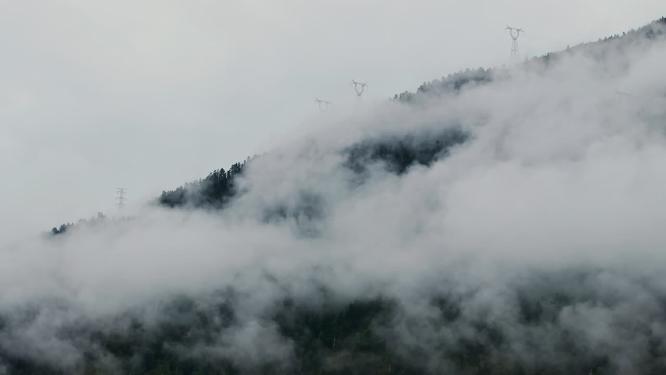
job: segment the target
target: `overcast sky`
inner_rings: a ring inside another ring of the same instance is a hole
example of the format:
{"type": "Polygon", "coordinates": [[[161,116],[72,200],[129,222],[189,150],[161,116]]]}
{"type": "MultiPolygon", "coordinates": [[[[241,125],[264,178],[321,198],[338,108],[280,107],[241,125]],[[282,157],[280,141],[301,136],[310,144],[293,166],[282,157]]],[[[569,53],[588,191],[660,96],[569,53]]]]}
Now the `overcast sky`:
{"type": "Polygon", "coordinates": [[[343,104],[354,100],[350,79],[369,81],[366,101],[381,100],[435,78],[468,67],[500,65],[507,62],[511,42],[503,29],[508,23],[527,30],[521,42],[521,56],[532,56],[638,27],[666,14],[666,3],[662,0],[402,0],[268,1],[214,0],[104,1],[78,0],[0,0],[0,170],[2,177],[0,188],[0,236],[37,232],[64,221],[89,216],[100,210],[113,214],[115,188],[126,187],[130,201],[137,204],[167,188],[171,188],[253,154],[270,150],[272,143],[310,125],[308,120],[317,115],[314,96],[343,104]]]}

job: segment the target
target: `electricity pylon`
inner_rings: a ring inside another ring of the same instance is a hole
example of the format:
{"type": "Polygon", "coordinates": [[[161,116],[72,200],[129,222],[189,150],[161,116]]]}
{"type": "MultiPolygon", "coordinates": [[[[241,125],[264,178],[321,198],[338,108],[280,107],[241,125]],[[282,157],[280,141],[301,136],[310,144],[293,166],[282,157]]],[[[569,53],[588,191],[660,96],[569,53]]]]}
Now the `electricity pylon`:
{"type": "Polygon", "coordinates": [[[524,33],[524,30],[519,28],[515,28],[507,25],[506,30],[508,30],[510,36],[512,40],[511,57],[515,59],[519,58],[518,57],[518,40],[520,36],[521,33],[524,33]]]}
{"type": "Polygon", "coordinates": [[[320,111],[326,111],[331,104],[331,102],[319,98],[315,98],[315,102],[316,102],[320,111]]]}
{"type": "Polygon", "coordinates": [[[367,83],[358,81],[352,80],[352,85],[357,96],[360,97],[363,95],[365,90],[367,86],[367,83]]]}
{"type": "Polygon", "coordinates": [[[126,198],[125,193],[126,195],[126,189],[124,188],[117,188],[116,192],[116,196],[117,204],[118,208],[121,209],[124,207],[126,198]]]}

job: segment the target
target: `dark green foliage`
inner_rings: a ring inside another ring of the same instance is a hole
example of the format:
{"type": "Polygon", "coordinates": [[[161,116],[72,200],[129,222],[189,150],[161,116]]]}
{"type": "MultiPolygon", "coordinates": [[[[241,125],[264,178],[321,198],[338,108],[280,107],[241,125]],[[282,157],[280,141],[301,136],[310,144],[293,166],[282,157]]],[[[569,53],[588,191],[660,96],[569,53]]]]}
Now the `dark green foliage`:
{"type": "MultiPolygon", "coordinates": [[[[403,174],[413,165],[429,166],[439,158],[447,156],[451,148],[468,140],[468,134],[456,127],[440,130],[434,130],[417,134],[409,134],[368,140],[352,146],[342,151],[347,155],[345,165],[362,178],[370,164],[382,163],[392,173],[403,174]]],[[[202,208],[222,208],[238,195],[236,182],[246,167],[246,163],[235,163],[226,173],[223,169],[212,172],[202,180],[188,184],[171,191],[163,191],[158,201],[160,205],[173,208],[185,207],[202,208]]],[[[268,207],[263,211],[261,219],[265,222],[275,222],[292,218],[302,235],[313,235],[317,233],[316,222],[325,216],[326,207],[325,197],[315,192],[304,190],[291,201],[279,203],[268,207]]]]}
{"type": "Polygon", "coordinates": [[[297,305],[290,300],[284,301],[282,308],[278,309],[273,319],[278,325],[282,335],[291,339],[295,344],[295,354],[300,372],[306,374],[316,373],[327,374],[362,374],[413,373],[407,371],[411,366],[392,355],[386,341],[381,336],[375,328],[389,324],[396,305],[392,301],[380,298],[375,299],[353,301],[347,304],[331,305],[316,309],[297,305]]]}
{"type": "Polygon", "coordinates": [[[236,181],[242,174],[247,162],[247,161],[240,163],[236,163],[231,166],[227,172],[223,169],[213,171],[205,178],[196,182],[189,183],[170,191],[163,191],[161,195],[157,200],[160,205],[172,208],[179,207],[190,207],[199,208],[203,207],[220,208],[226,204],[238,193],[236,181]]]}
{"type": "MultiPolygon", "coordinates": [[[[400,374],[448,373],[481,375],[506,374],[617,374],[612,350],[589,348],[584,334],[559,323],[558,318],[563,312],[584,304],[591,306],[608,306],[610,311],[626,302],[596,290],[601,284],[598,273],[581,271],[531,274],[516,287],[515,303],[518,308],[515,316],[497,319],[474,299],[476,291],[435,295],[416,302],[431,307],[435,313],[422,315],[403,302],[380,296],[342,301],[330,292],[321,294],[322,303],[315,305],[289,298],[278,301],[259,317],[265,324],[275,327],[284,344],[291,347],[291,356],[283,362],[268,358],[259,358],[257,363],[244,363],[230,358],[190,350],[199,347],[218,348],[222,345],[233,345],[233,341],[223,341],[244,319],[235,308],[241,300],[241,295],[228,292],[194,298],[180,296],[162,304],[154,318],[148,320],[129,313],[110,321],[97,322],[83,321],[64,328],[58,336],[79,348],[85,356],[74,369],[63,369],[22,353],[7,351],[0,340],[0,361],[11,374],[110,374],[114,371],[125,374],[400,374]],[[520,347],[531,352],[524,358],[513,350],[520,347]],[[543,355],[538,362],[528,359],[535,353],[543,355]],[[104,359],[113,358],[112,367],[104,359]]],[[[645,327],[631,325],[649,344],[644,348],[636,347],[644,361],[639,364],[644,374],[663,374],[666,368],[663,360],[666,339],[655,332],[640,333],[645,327]]],[[[40,317],[36,311],[21,315],[22,325],[40,317]]],[[[660,316],[655,316],[654,324],[664,324],[666,320],[666,302],[660,316]]],[[[0,339],[12,324],[1,321],[0,339]]],[[[507,306],[515,304],[506,300],[507,306]]]]}
{"type": "Polygon", "coordinates": [[[62,224],[58,227],[53,227],[51,230],[51,234],[54,235],[64,234],[68,229],[69,228],[75,224],[72,223],[64,223],[66,224],[62,224]]]}
{"type": "Polygon", "coordinates": [[[276,223],[289,219],[293,221],[294,227],[300,235],[307,237],[313,237],[319,234],[319,225],[321,220],[325,217],[326,211],[326,203],[324,197],[318,193],[304,190],[299,192],[290,202],[283,202],[269,206],[262,212],[262,221],[266,223],[276,223]]]}
{"type": "Polygon", "coordinates": [[[490,69],[479,68],[474,70],[469,69],[462,72],[454,73],[440,79],[425,83],[419,86],[416,93],[405,92],[394,95],[394,100],[406,103],[412,103],[419,97],[429,95],[456,94],[466,87],[488,83],[493,81],[493,71],[490,69]]]}
{"type": "Polygon", "coordinates": [[[198,344],[211,344],[220,335],[233,324],[235,318],[233,310],[225,299],[210,305],[201,305],[186,297],[181,296],[168,303],[160,312],[159,320],[149,325],[136,319],[128,317],[126,322],[120,322],[127,327],[119,331],[110,330],[95,333],[93,339],[105,352],[109,353],[121,363],[123,374],[231,374],[237,373],[230,364],[223,361],[209,361],[204,358],[195,358],[188,356],[179,355],[179,348],[191,348],[198,344]]]}
{"type": "MultiPolygon", "coordinates": [[[[43,374],[56,375],[65,375],[67,372],[30,359],[15,357],[4,357],[0,353],[0,365],[4,365],[4,368],[8,371],[7,375],[39,375],[43,374]]],[[[4,369],[1,366],[0,369],[4,369]]]]}
{"type": "Polygon", "coordinates": [[[80,219],[76,224],[72,223],[67,223],[63,224],[58,227],[53,227],[50,232],[50,235],[55,236],[64,234],[73,229],[77,227],[86,226],[94,226],[104,222],[108,219],[102,212],[98,212],[97,215],[88,219],[80,219]]]}
{"type": "Polygon", "coordinates": [[[430,133],[412,134],[365,141],[352,146],[346,150],[347,155],[346,166],[356,173],[362,173],[366,172],[368,165],[379,162],[383,163],[388,171],[398,174],[403,174],[413,165],[429,166],[439,158],[447,156],[452,148],[465,142],[469,138],[468,134],[458,127],[453,127],[430,133]]]}

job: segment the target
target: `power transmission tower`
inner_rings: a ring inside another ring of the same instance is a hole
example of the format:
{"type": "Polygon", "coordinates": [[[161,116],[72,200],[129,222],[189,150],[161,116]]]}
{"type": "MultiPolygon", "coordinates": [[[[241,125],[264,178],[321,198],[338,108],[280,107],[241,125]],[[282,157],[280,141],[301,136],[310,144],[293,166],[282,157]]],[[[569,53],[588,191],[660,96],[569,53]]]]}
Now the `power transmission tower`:
{"type": "Polygon", "coordinates": [[[315,98],[315,102],[316,102],[320,111],[326,111],[331,104],[331,102],[319,98],[315,98]]]}
{"type": "Polygon", "coordinates": [[[509,33],[510,36],[512,40],[511,56],[514,60],[518,58],[518,40],[520,36],[521,33],[524,33],[524,30],[519,28],[515,28],[507,25],[506,29],[509,33]]]}
{"type": "Polygon", "coordinates": [[[367,86],[367,83],[352,80],[352,85],[357,96],[360,97],[363,95],[365,90],[367,86]]]}
{"type": "Polygon", "coordinates": [[[117,188],[116,192],[116,196],[117,204],[118,208],[121,209],[124,207],[126,199],[126,189],[124,188],[117,188]]]}

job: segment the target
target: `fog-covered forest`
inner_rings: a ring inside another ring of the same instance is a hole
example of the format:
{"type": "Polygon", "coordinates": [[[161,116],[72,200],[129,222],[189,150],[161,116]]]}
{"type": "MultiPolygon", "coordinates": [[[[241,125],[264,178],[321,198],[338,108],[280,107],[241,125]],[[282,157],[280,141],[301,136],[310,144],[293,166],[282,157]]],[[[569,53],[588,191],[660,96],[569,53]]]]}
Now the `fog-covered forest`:
{"type": "Polygon", "coordinates": [[[99,214],[91,218],[58,225],[40,237],[13,245],[0,255],[0,374],[666,374],[666,194],[666,17],[644,27],[507,66],[461,71],[349,113],[331,115],[330,124],[259,155],[238,155],[239,162],[216,170],[199,180],[167,188],[136,211],[121,215],[99,214]]]}

